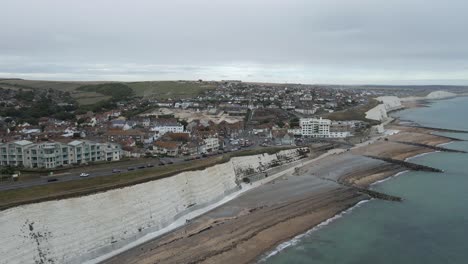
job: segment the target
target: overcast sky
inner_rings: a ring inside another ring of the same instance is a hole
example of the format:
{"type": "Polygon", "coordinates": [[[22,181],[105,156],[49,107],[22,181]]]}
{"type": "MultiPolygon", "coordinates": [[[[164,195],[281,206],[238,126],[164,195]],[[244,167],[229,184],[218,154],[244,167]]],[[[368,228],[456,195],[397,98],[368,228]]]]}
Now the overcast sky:
{"type": "Polygon", "coordinates": [[[208,80],[237,79],[253,81],[308,83],[440,84],[468,84],[468,0],[166,0],[0,0],[0,77],[16,77],[34,79],[75,80],[145,80],[204,79],[208,80]]]}

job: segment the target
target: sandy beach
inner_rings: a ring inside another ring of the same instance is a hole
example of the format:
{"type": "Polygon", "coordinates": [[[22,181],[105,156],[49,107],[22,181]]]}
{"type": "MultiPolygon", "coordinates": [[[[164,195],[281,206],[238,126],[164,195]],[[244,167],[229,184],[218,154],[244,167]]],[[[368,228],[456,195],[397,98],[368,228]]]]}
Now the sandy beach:
{"type": "Polygon", "coordinates": [[[406,169],[398,165],[366,157],[373,156],[404,160],[415,155],[435,151],[429,148],[405,144],[400,142],[411,142],[434,146],[449,142],[447,138],[432,135],[430,130],[404,127],[392,124],[391,129],[401,131],[396,134],[382,138],[376,142],[316,160],[285,174],[269,183],[249,191],[237,198],[188,223],[183,227],[109,259],[104,263],[251,263],[256,261],[264,254],[282,242],[304,232],[369,197],[352,186],[365,188],[374,182],[387,178],[406,169]]]}

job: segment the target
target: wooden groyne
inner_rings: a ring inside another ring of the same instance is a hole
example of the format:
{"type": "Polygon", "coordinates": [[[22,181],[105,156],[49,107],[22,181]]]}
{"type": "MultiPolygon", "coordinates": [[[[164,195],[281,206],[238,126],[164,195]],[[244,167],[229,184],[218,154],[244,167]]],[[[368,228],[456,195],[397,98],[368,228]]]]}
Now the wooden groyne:
{"type": "Polygon", "coordinates": [[[381,160],[390,163],[396,164],[409,169],[411,170],[420,171],[434,172],[441,173],[443,172],[443,170],[423,165],[421,165],[405,161],[382,157],[374,156],[366,156],[368,155],[364,156],[372,159],[381,160]]]}
{"type": "Polygon", "coordinates": [[[400,202],[404,200],[400,197],[394,196],[364,188],[342,182],[336,181],[332,179],[321,177],[319,177],[320,179],[333,182],[338,184],[344,186],[351,188],[357,191],[358,192],[365,194],[372,198],[390,201],[393,201],[400,202]]]}
{"type": "Polygon", "coordinates": [[[432,149],[438,151],[446,152],[461,153],[467,153],[466,151],[450,149],[442,147],[434,146],[420,143],[401,141],[391,141],[397,143],[421,147],[432,149]]]}
{"type": "Polygon", "coordinates": [[[363,188],[355,187],[354,187],[356,190],[369,196],[373,198],[384,200],[400,202],[403,200],[401,197],[394,196],[379,192],[363,188]]]}
{"type": "Polygon", "coordinates": [[[466,130],[449,129],[441,128],[431,127],[416,125],[406,125],[398,124],[401,126],[417,128],[426,129],[430,130],[443,132],[456,133],[463,133],[468,134],[468,131],[466,130]]]}
{"type": "Polygon", "coordinates": [[[430,133],[435,136],[447,139],[453,141],[468,141],[463,139],[452,137],[446,136],[437,134],[430,133]]]}

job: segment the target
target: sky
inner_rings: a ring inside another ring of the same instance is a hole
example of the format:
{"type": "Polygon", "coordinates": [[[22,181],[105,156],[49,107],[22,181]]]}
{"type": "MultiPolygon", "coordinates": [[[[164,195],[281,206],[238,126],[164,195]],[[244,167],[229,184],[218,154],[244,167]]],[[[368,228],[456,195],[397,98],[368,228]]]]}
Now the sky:
{"type": "Polygon", "coordinates": [[[356,84],[468,84],[468,1],[464,0],[86,0],[0,0],[0,78],[14,78],[57,80],[107,80],[130,81],[155,80],[232,80],[299,83],[356,84]]]}

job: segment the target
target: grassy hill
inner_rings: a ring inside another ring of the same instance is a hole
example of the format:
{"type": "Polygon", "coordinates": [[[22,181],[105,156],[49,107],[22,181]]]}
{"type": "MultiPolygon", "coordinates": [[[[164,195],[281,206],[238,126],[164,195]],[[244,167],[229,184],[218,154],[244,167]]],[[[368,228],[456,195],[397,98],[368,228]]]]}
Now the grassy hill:
{"type": "Polygon", "coordinates": [[[129,87],[133,90],[133,95],[141,97],[149,97],[157,99],[178,99],[194,97],[207,90],[216,88],[216,84],[209,84],[192,81],[158,81],[136,82],[105,82],[53,81],[28,80],[18,79],[0,79],[0,87],[11,89],[24,89],[28,90],[41,89],[54,89],[67,92],[82,105],[91,105],[114,97],[111,89],[107,89],[105,85],[116,85],[120,87],[119,84],[129,87]]]}
{"type": "Polygon", "coordinates": [[[373,123],[375,123],[375,121],[367,119],[366,116],[366,112],[375,107],[380,103],[376,100],[370,100],[368,104],[355,107],[344,110],[331,113],[325,115],[325,118],[332,120],[338,121],[349,120],[359,120],[368,122],[373,123]]]}
{"type": "Polygon", "coordinates": [[[173,98],[173,99],[186,98],[194,97],[207,90],[216,88],[216,84],[209,84],[201,83],[190,81],[151,81],[147,82],[139,82],[125,83],[134,90],[136,95],[146,97],[152,97],[160,99],[164,99],[173,98]]]}

